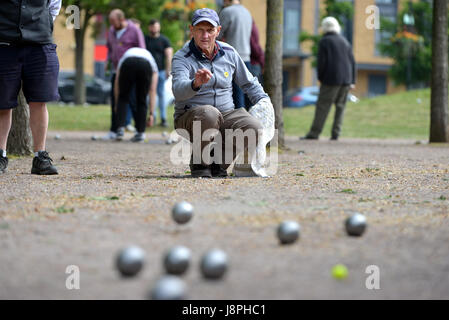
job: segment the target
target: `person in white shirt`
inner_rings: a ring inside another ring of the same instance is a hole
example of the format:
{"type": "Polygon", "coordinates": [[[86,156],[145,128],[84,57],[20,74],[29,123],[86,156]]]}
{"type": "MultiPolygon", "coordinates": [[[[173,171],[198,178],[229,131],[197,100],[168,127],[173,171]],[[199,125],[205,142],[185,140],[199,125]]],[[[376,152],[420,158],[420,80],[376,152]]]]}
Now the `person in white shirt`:
{"type": "Polygon", "coordinates": [[[137,131],[131,141],[136,142],[142,142],[145,138],[146,121],[148,106],[146,102],[146,97],[150,91],[150,108],[148,125],[152,127],[154,120],[153,115],[156,99],[156,91],[158,79],[158,70],[157,65],[153,57],[149,51],[142,48],[134,47],[127,50],[119,61],[114,86],[117,121],[119,128],[117,134],[117,140],[123,140],[124,128],[126,120],[127,105],[129,102],[130,93],[133,86],[135,86],[136,102],[135,122],[137,131]]]}

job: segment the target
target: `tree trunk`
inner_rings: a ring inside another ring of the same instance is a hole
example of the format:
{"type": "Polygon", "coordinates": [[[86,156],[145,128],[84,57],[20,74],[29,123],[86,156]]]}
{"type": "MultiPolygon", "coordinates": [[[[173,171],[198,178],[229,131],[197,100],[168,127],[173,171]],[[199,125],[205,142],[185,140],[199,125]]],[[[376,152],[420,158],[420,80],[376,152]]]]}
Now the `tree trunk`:
{"type": "Polygon", "coordinates": [[[84,77],[84,45],[85,35],[91,15],[87,12],[85,12],[84,17],[82,21],[82,25],[80,29],[74,29],[74,33],[76,46],[75,53],[75,67],[76,71],[75,80],[75,104],[84,104],[86,100],[86,91],[84,77]]]}
{"type": "Polygon", "coordinates": [[[264,75],[264,84],[273,104],[275,112],[275,126],[278,131],[279,145],[280,149],[285,147],[284,138],[283,106],[282,91],[282,67],[283,45],[283,16],[284,0],[267,0],[267,27],[266,36],[269,41],[266,41],[266,59],[264,75]]]}
{"type": "Polygon", "coordinates": [[[8,153],[21,156],[30,155],[32,152],[31,142],[32,140],[31,135],[31,131],[29,125],[29,109],[22,91],[20,91],[18,99],[19,104],[18,107],[13,110],[12,115],[12,124],[8,139],[7,147],[8,153]]]}
{"type": "Polygon", "coordinates": [[[448,111],[448,0],[434,0],[433,5],[433,15],[432,58],[432,76],[431,99],[431,109],[430,142],[449,142],[448,111]]]}

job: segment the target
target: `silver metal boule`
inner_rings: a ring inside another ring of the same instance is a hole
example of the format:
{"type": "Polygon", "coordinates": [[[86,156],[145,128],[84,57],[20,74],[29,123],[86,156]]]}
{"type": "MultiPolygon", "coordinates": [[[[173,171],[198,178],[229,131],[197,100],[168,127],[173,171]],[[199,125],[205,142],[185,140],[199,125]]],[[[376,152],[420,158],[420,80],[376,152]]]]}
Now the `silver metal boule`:
{"type": "Polygon", "coordinates": [[[182,280],[178,277],[169,275],[160,279],[150,293],[150,298],[154,300],[182,300],[186,298],[186,286],[182,280]]]}
{"type": "Polygon", "coordinates": [[[166,254],[164,260],[164,266],[167,273],[172,274],[179,275],[184,273],[188,268],[190,263],[191,257],[191,251],[187,248],[183,246],[177,246],[170,249],[166,254]]]}
{"type": "Polygon", "coordinates": [[[282,244],[289,244],[294,242],[299,238],[300,232],[300,226],[297,222],[293,221],[283,221],[278,227],[277,231],[277,235],[279,239],[282,244]]]}
{"type": "Polygon", "coordinates": [[[365,232],[367,225],[367,221],[365,216],[359,213],[357,213],[353,215],[346,219],[345,224],[346,231],[348,235],[353,236],[360,236],[365,232]]]}
{"type": "Polygon", "coordinates": [[[129,277],[134,276],[139,273],[143,266],[145,262],[145,253],[140,247],[134,246],[130,246],[120,251],[117,256],[116,263],[117,268],[123,276],[129,277]]]}
{"type": "Polygon", "coordinates": [[[180,224],[182,224],[186,223],[191,220],[191,219],[193,215],[193,206],[189,203],[184,201],[178,203],[173,207],[172,212],[172,216],[175,221],[180,224]]]}
{"type": "Polygon", "coordinates": [[[210,279],[219,279],[224,275],[227,270],[228,266],[228,260],[227,256],[225,252],[219,249],[214,249],[209,251],[204,254],[201,260],[201,271],[204,277],[210,279]]]}

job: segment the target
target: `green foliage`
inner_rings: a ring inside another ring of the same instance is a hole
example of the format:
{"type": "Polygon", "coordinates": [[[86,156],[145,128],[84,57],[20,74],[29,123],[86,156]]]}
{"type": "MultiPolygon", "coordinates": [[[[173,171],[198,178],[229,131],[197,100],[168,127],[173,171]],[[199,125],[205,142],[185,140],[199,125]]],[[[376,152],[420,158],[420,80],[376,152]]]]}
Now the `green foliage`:
{"type": "Polygon", "coordinates": [[[325,3],[326,6],[322,18],[329,16],[331,16],[337,19],[342,26],[346,20],[352,20],[352,19],[354,12],[353,4],[350,2],[345,2],[334,0],[326,0],[325,3]]]}
{"type": "Polygon", "coordinates": [[[77,5],[81,11],[86,12],[90,16],[97,14],[108,14],[112,10],[116,8],[122,9],[127,17],[139,19],[143,24],[147,23],[153,17],[157,16],[158,12],[165,0],[63,0],[63,6],[66,7],[70,5],[77,5]]]}
{"type": "Polygon", "coordinates": [[[90,15],[92,15],[96,13],[102,13],[107,11],[111,9],[112,0],[63,0],[62,5],[63,7],[67,7],[71,5],[75,5],[79,7],[80,11],[84,11],[90,13],[90,15]]]}
{"type": "Polygon", "coordinates": [[[311,53],[313,57],[312,66],[315,67],[317,66],[317,62],[318,46],[320,39],[321,41],[322,35],[313,35],[309,33],[306,31],[301,31],[299,39],[300,43],[305,43],[303,42],[311,41],[312,42],[311,53]]]}
{"type": "Polygon", "coordinates": [[[181,48],[185,42],[186,38],[185,34],[185,30],[188,30],[188,24],[184,21],[177,21],[169,22],[163,19],[161,21],[161,33],[168,37],[170,41],[174,51],[175,52],[181,48]]]}
{"type": "Polygon", "coordinates": [[[74,208],[68,208],[64,206],[66,205],[62,205],[62,206],[56,208],[55,211],[58,213],[64,214],[67,213],[72,213],[74,212],[74,208]]]}
{"type": "Polygon", "coordinates": [[[432,10],[431,5],[427,2],[414,2],[411,6],[414,18],[415,24],[413,32],[406,27],[403,22],[404,15],[408,12],[409,8],[405,7],[398,15],[396,22],[392,22],[386,19],[381,19],[381,29],[385,35],[392,35],[384,37],[378,46],[380,52],[384,55],[392,58],[395,62],[390,70],[390,75],[397,84],[407,84],[407,74],[409,64],[410,66],[410,85],[419,84],[429,85],[432,68],[431,63],[432,51],[431,47],[432,31],[432,10]]]}
{"type": "Polygon", "coordinates": [[[344,189],[337,192],[338,193],[342,193],[353,194],[357,193],[353,190],[351,189],[344,189]]]}
{"type": "Polygon", "coordinates": [[[193,12],[198,9],[206,7],[215,9],[215,5],[214,1],[190,1],[186,4],[184,4],[184,0],[165,0],[164,4],[161,8],[159,15],[159,19],[161,22],[161,33],[168,37],[170,39],[173,48],[175,52],[180,49],[189,38],[190,32],[189,27],[193,12]]]}
{"type": "MultiPolygon", "coordinates": [[[[81,22],[83,28],[83,22],[85,17],[89,18],[97,14],[104,14],[107,16],[109,12],[116,8],[123,10],[127,18],[135,18],[142,22],[142,29],[145,31],[150,19],[157,18],[160,14],[160,9],[165,0],[63,0],[63,6],[66,7],[70,5],[75,5],[79,7],[82,21],[81,22]]],[[[97,31],[100,29],[101,25],[93,25],[94,29],[94,37],[97,31]]],[[[104,21],[109,24],[108,19],[104,21]]]]}

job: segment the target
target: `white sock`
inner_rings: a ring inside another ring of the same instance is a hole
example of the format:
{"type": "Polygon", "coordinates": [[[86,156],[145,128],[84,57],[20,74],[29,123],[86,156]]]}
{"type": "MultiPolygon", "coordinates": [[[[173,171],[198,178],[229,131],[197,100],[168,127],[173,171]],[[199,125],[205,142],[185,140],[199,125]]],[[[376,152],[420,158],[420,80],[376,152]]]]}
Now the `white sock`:
{"type": "Polygon", "coordinates": [[[45,150],[41,150],[34,153],[35,158],[36,157],[38,157],[39,152],[43,152],[45,150]]]}
{"type": "Polygon", "coordinates": [[[7,150],[2,150],[2,157],[6,157],[6,153],[7,155],[6,151],[7,150]]]}

